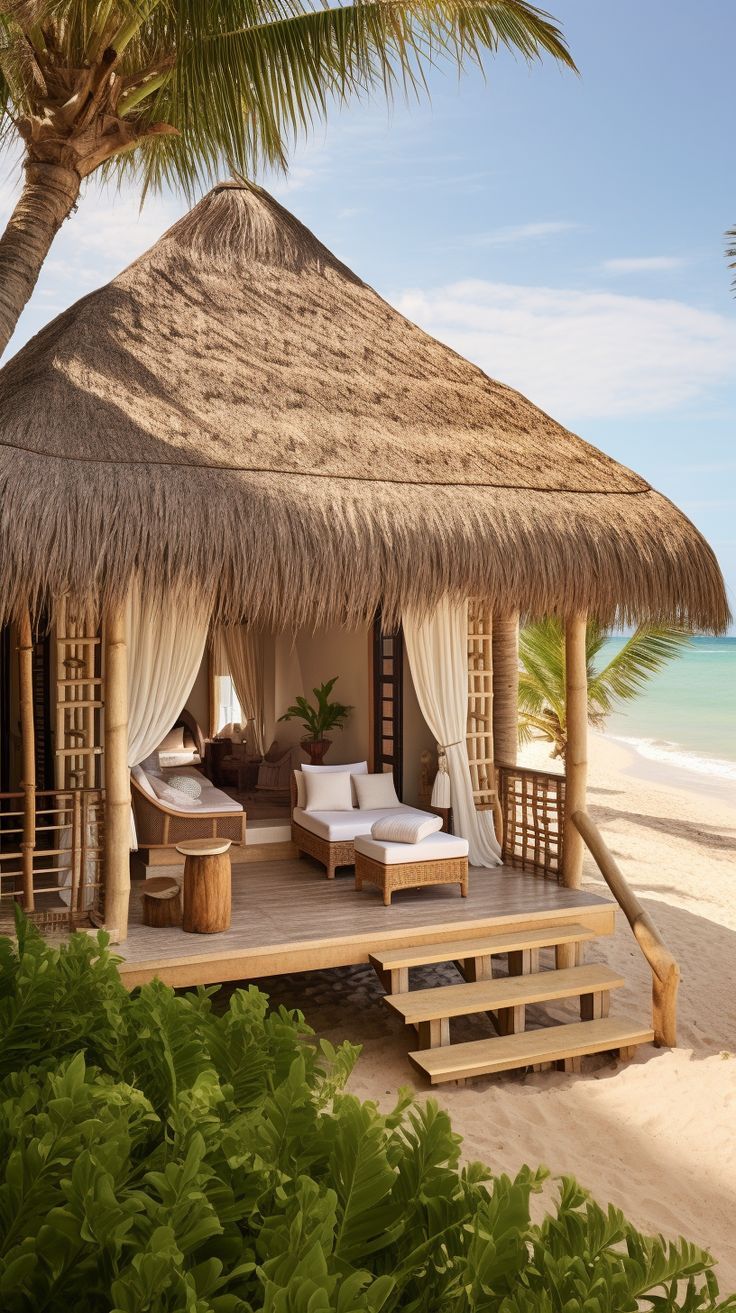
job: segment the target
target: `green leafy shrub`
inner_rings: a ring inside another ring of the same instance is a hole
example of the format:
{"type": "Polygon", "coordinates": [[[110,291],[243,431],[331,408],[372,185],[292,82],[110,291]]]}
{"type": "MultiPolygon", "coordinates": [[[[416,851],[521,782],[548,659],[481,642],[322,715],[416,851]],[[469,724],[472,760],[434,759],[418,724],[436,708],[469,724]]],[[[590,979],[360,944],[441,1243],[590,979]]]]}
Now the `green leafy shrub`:
{"type": "Polygon", "coordinates": [[[234,992],[225,1011],[213,1009],[211,988],[182,996],[155,982],[129,995],[121,985],[104,937],[76,936],[55,950],[20,922],[18,946],[0,940],[0,1308],[6,1313],[225,1313],[392,1313],[623,1313],[627,1310],[736,1310],[736,1298],[720,1302],[709,1255],[682,1240],[674,1244],[643,1237],[613,1207],[604,1212],[570,1179],[562,1182],[555,1210],[540,1226],[530,1223],[530,1200],[546,1173],[524,1168],[517,1178],[494,1177],[480,1164],[459,1166],[460,1139],[434,1100],[415,1105],[405,1093],[387,1116],[343,1091],[358,1050],[316,1042],[299,1012],[269,1012],[266,997],[254,988],[234,992]]]}

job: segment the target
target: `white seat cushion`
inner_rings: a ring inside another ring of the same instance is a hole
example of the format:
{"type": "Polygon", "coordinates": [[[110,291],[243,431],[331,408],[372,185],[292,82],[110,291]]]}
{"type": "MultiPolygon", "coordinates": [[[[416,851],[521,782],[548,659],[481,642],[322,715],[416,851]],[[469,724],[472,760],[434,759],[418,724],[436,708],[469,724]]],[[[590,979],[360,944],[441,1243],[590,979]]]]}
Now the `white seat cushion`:
{"type": "MultiPolygon", "coordinates": [[[[196,816],[208,815],[219,812],[243,813],[243,805],[217,788],[199,771],[193,767],[177,769],[176,774],[193,777],[200,784],[201,792],[196,810],[196,816]]],[[[187,814],[192,814],[191,807],[187,814]]],[[[172,810],[178,810],[172,806],[172,810]]],[[[171,806],[168,802],[166,806],[171,806]]]]}
{"type": "Polygon", "coordinates": [[[427,861],[438,861],[446,859],[456,859],[468,856],[469,846],[467,839],[442,832],[438,832],[429,836],[417,844],[410,844],[378,840],[364,834],[355,838],[355,851],[383,865],[397,865],[427,861]]]}
{"type": "Polygon", "coordinates": [[[365,810],[355,809],[348,811],[328,811],[308,812],[298,807],[293,810],[293,819],[295,823],[319,837],[332,842],[342,842],[355,839],[359,835],[370,835],[371,828],[376,821],[390,815],[405,814],[426,815],[408,806],[401,805],[397,808],[365,810]]]}

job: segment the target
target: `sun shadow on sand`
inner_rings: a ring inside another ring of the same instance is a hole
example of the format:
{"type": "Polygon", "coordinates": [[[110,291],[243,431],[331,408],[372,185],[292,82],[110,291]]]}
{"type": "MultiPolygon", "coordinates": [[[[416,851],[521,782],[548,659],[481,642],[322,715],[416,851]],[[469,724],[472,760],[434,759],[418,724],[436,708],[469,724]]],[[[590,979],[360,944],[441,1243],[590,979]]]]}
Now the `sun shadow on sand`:
{"type": "MultiPolygon", "coordinates": [[[[722,829],[716,826],[699,822],[621,810],[611,807],[596,804],[590,807],[593,818],[597,823],[615,822],[619,819],[622,823],[637,825],[652,831],[687,840],[696,845],[727,853],[732,851],[736,857],[736,828],[722,829]]],[[[615,836],[609,835],[608,842],[611,847],[615,841],[615,836]]]]}

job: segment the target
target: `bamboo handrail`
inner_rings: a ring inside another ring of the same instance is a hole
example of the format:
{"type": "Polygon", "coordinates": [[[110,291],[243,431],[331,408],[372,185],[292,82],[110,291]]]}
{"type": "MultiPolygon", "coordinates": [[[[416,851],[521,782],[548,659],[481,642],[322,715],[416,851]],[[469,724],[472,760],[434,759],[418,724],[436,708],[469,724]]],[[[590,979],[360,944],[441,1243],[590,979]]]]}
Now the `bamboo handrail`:
{"type": "Polygon", "coordinates": [[[652,971],[652,1014],[656,1045],[674,1048],[677,1044],[677,997],[680,975],[678,963],[664,942],[654,921],[644,909],[623,875],[597,827],[586,811],[576,810],[571,819],[595,861],[605,881],[625,915],[642,952],[652,971]]]}

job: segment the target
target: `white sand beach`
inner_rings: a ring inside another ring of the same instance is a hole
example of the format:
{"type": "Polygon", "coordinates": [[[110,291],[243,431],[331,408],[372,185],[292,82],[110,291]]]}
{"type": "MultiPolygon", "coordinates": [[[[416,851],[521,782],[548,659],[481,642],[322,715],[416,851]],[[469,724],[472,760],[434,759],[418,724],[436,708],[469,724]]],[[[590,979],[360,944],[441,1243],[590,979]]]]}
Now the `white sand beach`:
{"type": "MultiPolygon", "coordinates": [[[[547,1073],[486,1078],[461,1087],[438,1087],[437,1097],[450,1112],[468,1158],[480,1158],[497,1171],[513,1172],[524,1163],[544,1163],[556,1174],[573,1174],[603,1203],[614,1202],[639,1228],[671,1236],[682,1235],[710,1249],[717,1259],[722,1290],[736,1290],[736,872],[736,805],[703,792],[684,792],[663,772],[656,781],[637,775],[638,764],[629,750],[598,735],[591,737],[589,806],[622,870],[655,920],[682,967],[678,1050],[641,1049],[634,1062],[620,1066],[590,1058],[582,1076],[547,1073]]],[[[274,1000],[301,1006],[312,1026],[331,1039],[348,1038],[364,1046],[350,1085],[354,1092],[388,1106],[400,1085],[414,1085],[420,1097],[427,1097],[405,1056],[409,1038],[381,1001],[381,990],[369,967],[264,982],[274,1000]]],[[[587,955],[620,969],[628,982],[614,1000],[614,1010],[647,1019],[651,974],[621,913],[616,935],[593,946],[587,955]]],[[[591,860],[586,860],[585,887],[607,893],[591,860]]],[[[548,768],[547,749],[536,744],[530,753],[534,764],[548,768]]]]}

